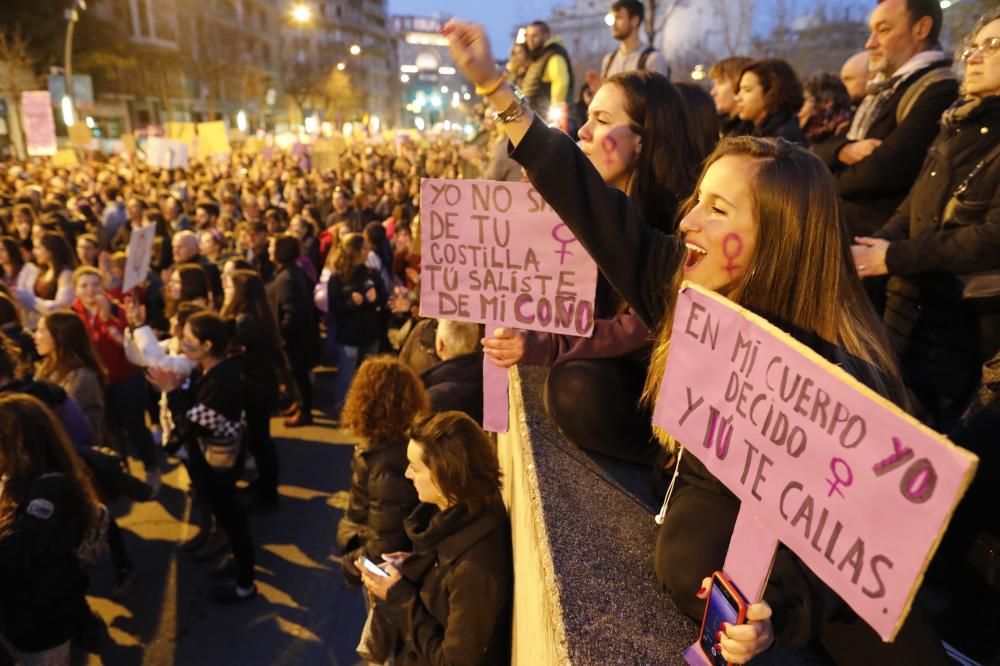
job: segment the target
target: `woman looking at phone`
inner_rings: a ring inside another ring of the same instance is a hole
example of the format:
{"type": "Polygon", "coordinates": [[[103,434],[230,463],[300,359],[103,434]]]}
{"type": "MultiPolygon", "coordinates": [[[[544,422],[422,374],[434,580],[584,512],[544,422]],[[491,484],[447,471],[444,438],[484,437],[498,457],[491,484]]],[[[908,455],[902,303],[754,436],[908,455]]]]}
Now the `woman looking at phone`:
{"type": "Polygon", "coordinates": [[[393,663],[399,665],[448,664],[509,664],[512,581],[512,557],[508,517],[500,496],[500,472],[494,445],[476,423],[464,413],[451,411],[417,419],[411,430],[407,453],[406,477],[414,483],[420,503],[405,521],[406,532],[413,545],[413,553],[383,554],[388,563],[382,566],[388,576],[377,575],[368,570],[361,558],[355,562],[365,587],[377,598],[384,601],[403,636],[403,647],[393,663]]]}
{"type": "MultiPolygon", "coordinates": [[[[851,263],[848,244],[840,225],[835,186],[825,166],[807,151],[780,140],[745,137],[725,139],[707,161],[675,236],[655,230],[623,194],[607,186],[589,161],[564,134],[546,127],[498,74],[483,28],[453,20],[445,27],[453,58],[498,110],[513,148],[512,157],[521,163],[533,185],[569,227],[615,287],[647,325],[658,333],[644,394],[648,404],[656,403],[669,351],[673,309],[682,279],[715,291],[784,328],[883,396],[902,402],[904,392],[885,336],[851,263]]],[[[772,647],[775,634],[783,642],[844,663],[946,663],[942,648],[918,611],[911,614],[894,644],[886,644],[789,551],[780,550],[764,600],[751,604],[748,624],[738,625],[721,646],[725,658],[743,664],[772,647]]],[[[704,606],[697,597],[705,575],[722,568],[740,502],[700,464],[684,456],[677,488],[657,541],[656,574],[680,609],[693,617],[701,617],[704,606]]],[[[660,440],[674,451],[678,445],[660,431],[660,440]]]]}

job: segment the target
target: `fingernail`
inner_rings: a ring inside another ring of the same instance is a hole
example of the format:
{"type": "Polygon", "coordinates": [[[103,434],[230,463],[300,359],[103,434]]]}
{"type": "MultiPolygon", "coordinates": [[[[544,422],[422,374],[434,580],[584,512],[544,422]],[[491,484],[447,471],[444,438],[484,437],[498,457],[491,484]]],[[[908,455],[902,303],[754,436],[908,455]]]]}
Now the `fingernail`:
{"type": "Polygon", "coordinates": [[[717,642],[718,641],[720,641],[722,636],[722,632],[720,631],[716,633],[717,642]]]}
{"type": "Polygon", "coordinates": [[[722,631],[728,631],[728,624],[725,622],[720,623],[720,625],[722,627],[722,631]]]}
{"type": "Polygon", "coordinates": [[[700,596],[706,592],[706,587],[702,586],[696,594],[696,596],[700,596]]]}

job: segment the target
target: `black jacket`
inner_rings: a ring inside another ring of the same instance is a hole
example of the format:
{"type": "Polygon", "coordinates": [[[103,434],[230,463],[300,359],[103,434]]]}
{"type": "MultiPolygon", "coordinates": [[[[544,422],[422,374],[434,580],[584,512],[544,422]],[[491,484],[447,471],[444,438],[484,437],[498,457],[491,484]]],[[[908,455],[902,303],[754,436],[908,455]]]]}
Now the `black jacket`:
{"type": "Polygon", "coordinates": [[[364,346],[378,341],[381,337],[383,319],[381,313],[384,309],[388,298],[383,282],[377,272],[365,266],[358,266],[352,274],[351,279],[345,284],[335,271],[331,276],[328,283],[329,312],[334,316],[336,343],[349,346],[364,346]],[[366,297],[360,305],[353,302],[352,293],[360,293],[364,298],[369,288],[376,288],[376,298],[374,302],[369,302],[366,297]]]}
{"type": "Polygon", "coordinates": [[[483,353],[477,352],[449,359],[432,366],[421,373],[420,377],[428,391],[432,411],[437,412],[453,410],[464,412],[481,425],[483,417],[483,353]]]}
{"type": "Polygon", "coordinates": [[[319,336],[312,297],[312,285],[304,270],[295,262],[280,267],[267,287],[267,295],[278,326],[278,331],[284,343],[285,351],[293,365],[313,365],[318,357],[319,336]]]}
{"type": "Polygon", "coordinates": [[[376,563],[381,562],[381,554],[401,551],[410,552],[411,542],[404,529],[404,521],[419,503],[413,483],[404,476],[408,463],[406,455],[407,438],[396,441],[373,442],[366,447],[356,446],[352,463],[352,476],[348,509],[338,528],[338,544],[343,555],[341,562],[345,578],[354,585],[360,585],[360,577],[353,561],[363,554],[376,563]]]}
{"type": "Polygon", "coordinates": [[[985,360],[980,354],[978,316],[961,298],[961,275],[1000,268],[1000,155],[982,166],[970,180],[969,175],[1000,143],[1000,97],[988,97],[968,112],[950,111],[929,151],[911,194],[877,235],[891,241],[885,260],[890,274],[885,321],[896,352],[900,357],[906,384],[964,400],[977,383],[980,364],[985,360]],[[968,179],[966,186],[950,213],[945,211],[955,192],[968,179]]]}
{"type": "Polygon", "coordinates": [[[182,444],[186,444],[189,455],[193,457],[201,455],[197,438],[228,439],[239,434],[245,429],[242,365],[238,358],[224,358],[204,374],[198,367],[181,387],[168,393],[168,403],[175,425],[167,448],[176,450],[182,444]]]}
{"type": "Polygon", "coordinates": [[[404,637],[404,647],[396,662],[402,666],[460,664],[509,665],[512,597],[512,555],[509,522],[501,500],[497,496],[494,506],[473,517],[463,503],[443,511],[430,504],[420,504],[406,521],[406,530],[413,543],[413,554],[401,567],[402,578],[389,589],[387,604],[404,637]]]}
{"type": "Polygon", "coordinates": [[[85,519],[68,479],[60,473],[41,474],[32,484],[27,497],[17,509],[14,520],[0,537],[0,633],[19,650],[27,652],[39,651],[57,646],[70,638],[84,599],[86,579],[76,553],[86,529],[85,519]]]}
{"type": "Polygon", "coordinates": [[[757,137],[764,137],[781,138],[798,145],[807,147],[808,143],[800,127],[796,114],[788,111],[768,115],[759,127],[750,126],[748,134],[757,137]]]}
{"type": "Polygon", "coordinates": [[[956,80],[944,80],[929,86],[920,96],[903,122],[897,126],[896,117],[898,107],[906,90],[932,69],[951,66],[950,62],[938,62],[913,74],[898,89],[872,124],[866,137],[883,140],[883,144],[865,159],[849,167],[840,162],[837,156],[839,152],[849,141],[845,138],[834,138],[814,145],[813,149],[831,169],[836,179],[842,206],[842,213],[852,236],[869,235],[884,224],[906,196],[918,174],[927,149],[938,132],[938,123],[942,113],[954,102],[958,94],[958,86],[956,80]]]}
{"type": "Polygon", "coordinates": [[[262,406],[269,410],[278,397],[278,370],[284,363],[284,358],[279,341],[273,341],[268,339],[260,322],[248,315],[240,314],[235,319],[236,332],[230,344],[230,352],[242,363],[244,396],[247,405],[262,406]]]}

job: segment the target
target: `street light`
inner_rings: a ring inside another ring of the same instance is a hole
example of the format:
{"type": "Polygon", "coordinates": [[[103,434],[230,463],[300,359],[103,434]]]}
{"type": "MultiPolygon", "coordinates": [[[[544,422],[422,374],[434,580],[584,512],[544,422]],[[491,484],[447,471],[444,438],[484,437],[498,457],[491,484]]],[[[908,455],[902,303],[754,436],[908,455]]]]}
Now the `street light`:
{"type": "Polygon", "coordinates": [[[292,21],[298,24],[302,25],[310,23],[312,20],[312,10],[309,5],[302,3],[298,3],[292,7],[291,16],[292,21]]]}
{"type": "Polygon", "coordinates": [[[337,70],[340,71],[344,71],[346,68],[346,63],[342,62],[339,62],[336,66],[337,70]]]}
{"type": "Polygon", "coordinates": [[[64,115],[68,120],[67,127],[72,126],[75,121],[75,105],[72,72],[72,48],[75,26],[79,19],[79,12],[87,10],[86,0],[73,0],[65,13],[65,17],[68,23],[65,43],[64,64],[64,72],[66,96],[62,102],[64,115]]]}
{"type": "Polygon", "coordinates": [[[356,44],[355,44],[351,46],[349,50],[351,55],[356,56],[360,54],[362,50],[360,46],[356,44]]]}

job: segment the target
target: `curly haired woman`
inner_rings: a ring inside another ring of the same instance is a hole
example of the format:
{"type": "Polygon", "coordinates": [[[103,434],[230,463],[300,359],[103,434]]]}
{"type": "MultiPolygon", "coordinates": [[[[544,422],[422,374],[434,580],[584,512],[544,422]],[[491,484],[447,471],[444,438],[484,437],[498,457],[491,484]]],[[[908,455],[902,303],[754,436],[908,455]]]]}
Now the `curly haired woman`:
{"type": "Polygon", "coordinates": [[[421,381],[414,371],[394,358],[380,356],[367,359],[359,368],[347,396],[342,414],[342,424],[364,440],[355,450],[348,510],[338,528],[338,542],[344,555],[342,561],[345,578],[353,584],[360,584],[360,575],[353,563],[361,555],[378,562],[382,554],[409,550],[410,543],[404,532],[404,520],[418,503],[417,494],[412,484],[404,476],[407,465],[406,450],[408,441],[407,432],[415,416],[429,410],[429,399],[421,381]]]}

